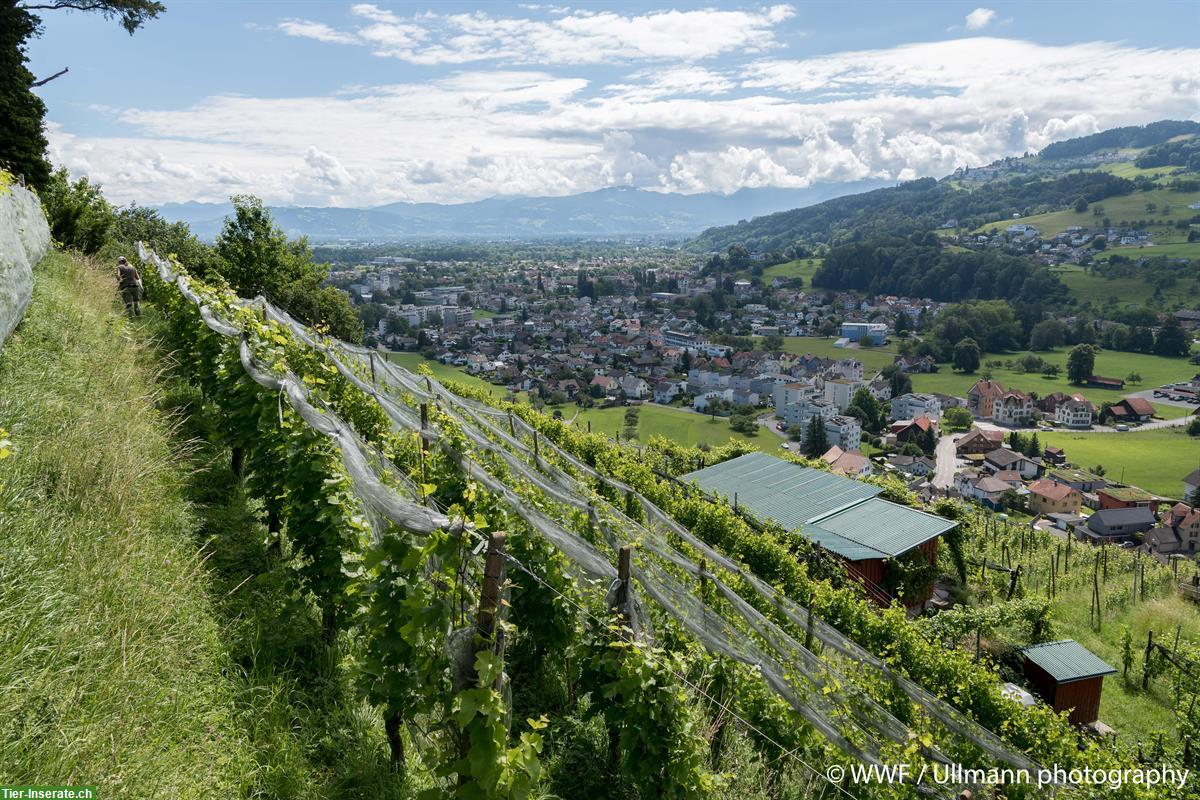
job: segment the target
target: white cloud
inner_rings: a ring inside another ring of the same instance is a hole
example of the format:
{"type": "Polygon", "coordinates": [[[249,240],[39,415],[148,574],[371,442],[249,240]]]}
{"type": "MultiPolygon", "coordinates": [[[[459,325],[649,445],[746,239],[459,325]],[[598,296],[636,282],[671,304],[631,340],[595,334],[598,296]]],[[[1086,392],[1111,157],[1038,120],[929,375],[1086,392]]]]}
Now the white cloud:
{"type": "Polygon", "coordinates": [[[354,35],[338,31],[323,23],[316,22],[299,19],[281,21],[277,27],[289,36],[312,39],[326,43],[347,44],[355,44],[361,41],[354,35]]]}
{"type": "Polygon", "coordinates": [[[978,7],[965,16],[965,22],[967,30],[977,30],[981,29],[990,23],[995,16],[996,11],[986,8],[978,7]]]}
{"type": "MultiPolygon", "coordinates": [[[[978,37],[791,60],[771,59],[711,70],[684,60],[655,69],[641,67],[605,85],[543,69],[467,70],[435,80],[342,89],[332,95],[266,98],[216,95],[184,109],[132,108],[108,113],[121,135],[83,138],[53,125],[49,132],[56,159],[78,174],[90,174],[119,202],[224,198],[235,192],[254,192],[275,203],[367,205],[398,200],[456,202],[492,196],[562,194],[621,184],[676,191],[734,191],[745,186],[806,186],[817,182],[944,175],[960,165],[976,165],[1100,129],[1167,118],[1197,118],[1195,99],[1200,93],[1200,50],[1150,49],[1100,42],[1051,47],[1010,39],[978,37]]],[[[433,38],[420,47],[446,46],[433,38]]]]}
{"type": "Polygon", "coordinates": [[[371,4],[352,5],[351,14],[369,23],[350,31],[338,31],[322,23],[292,19],[278,24],[283,33],[331,42],[364,44],[377,56],[395,58],[417,64],[462,64],[490,60],[527,64],[589,64],[628,60],[700,60],[731,52],[758,53],[776,46],[772,28],[795,15],[790,5],[775,5],[755,11],[712,9],[652,11],[634,16],[610,12],[589,12],[561,7],[548,8],[557,18],[549,20],[492,16],[485,12],[450,14],[425,13],[404,18],[371,4]]]}

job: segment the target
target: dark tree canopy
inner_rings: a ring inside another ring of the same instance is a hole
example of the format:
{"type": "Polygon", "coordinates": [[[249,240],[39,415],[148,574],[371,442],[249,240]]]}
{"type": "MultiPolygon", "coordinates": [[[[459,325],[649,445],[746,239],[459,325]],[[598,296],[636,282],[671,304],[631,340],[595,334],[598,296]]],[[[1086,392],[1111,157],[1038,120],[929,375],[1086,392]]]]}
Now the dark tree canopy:
{"type": "Polygon", "coordinates": [[[876,238],[831,249],[812,280],[815,287],[914,297],[926,297],[941,301],[1005,299],[1026,302],[1055,302],[1066,298],[1067,290],[1058,278],[1044,267],[1024,258],[988,252],[952,252],[942,247],[935,235],[926,233],[905,237],[876,238]]]}
{"type": "Polygon", "coordinates": [[[44,2],[21,2],[17,0],[0,0],[0,166],[17,175],[23,175],[27,182],[38,188],[45,186],[50,179],[51,167],[46,157],[47,142],[44,135],[43,120],[46,110],[44,103],[32,90],[36,77],[26,68],[28,39],[41,34],[41,20],[36,12],[66,10],[97,13],[108,19],[115,19],[131,34],[146,22],[164,12],[165,6],[155,0],[48,0],[44,2]]]}

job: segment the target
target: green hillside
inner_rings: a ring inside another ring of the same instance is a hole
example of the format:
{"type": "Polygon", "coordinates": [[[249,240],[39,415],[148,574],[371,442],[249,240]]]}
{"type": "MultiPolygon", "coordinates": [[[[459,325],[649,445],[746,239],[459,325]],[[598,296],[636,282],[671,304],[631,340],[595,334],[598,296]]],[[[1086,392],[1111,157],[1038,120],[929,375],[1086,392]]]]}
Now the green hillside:
{"type": "Polygon", "coordinates": [[[0,463],[0,528],[3,532],[0,591],[0,712],[8,728],[0,741],[0,782],[7,784],[71,784],[96,786],[102,798],[240,796],[257,771],[250,738],[242,723],[242,701],[197,537],[199,523],[186,498],[189,466],[180,459],[169,420],[155,408],[157,358],[117,313],[111,281],[65,255],[52,253],[37,269],[34,299],[21,326],[0,355],[0,424],[9,429],[13,455],[0,463]]]}
{"type": "MultiPolygon", "coordinates": [[[[1150,223],[1149,229],[1155,234],[1156,240],[1171,241],[1187,237],[1172,226],[1176,221],[1190,219],[1200,212],[1187,206],[1200,201],[1200,190],[1181,191],[1167,188],[1157,188],[1150,191],[1137,191],[1125,195],[1109,197],[1090,206],[1087,210],[1080,212],[1070,209],[1022,217],[1019,222],[1036,227],[1044,237],[1053,237],[1072,227],[1099,228],[1104,218],[1108,218],[1114,227],[1127,227],[1143,221],[1150,223]]],[[[978,228],[978,233],[994,227],[1002,228],[1012,222],[1011,217],[997,217],[978,228]]]]}

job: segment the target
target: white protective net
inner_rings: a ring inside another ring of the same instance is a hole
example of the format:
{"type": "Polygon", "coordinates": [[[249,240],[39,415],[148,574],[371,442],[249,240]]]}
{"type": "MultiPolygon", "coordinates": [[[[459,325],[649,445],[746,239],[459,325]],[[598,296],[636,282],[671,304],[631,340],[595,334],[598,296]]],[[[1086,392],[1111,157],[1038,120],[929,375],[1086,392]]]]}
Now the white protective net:
{"type": "MultiPolygon", "coordinates": [[[[453,394],[431,377],[414,375],[370,351],[319,335],[262,298],[243,303],[261,306],[267,318],[287,327],[304,343],[325,353],[345,378],[377,401],[396,429],[415,433],[444,451],[475,481],[504,500],[520,518],[567,556],[581,577],[611,582],[617,575],[612,556],[622,544],[635,543],[642,554],[634,568],[627,612],[645,630],[652,615],[642,609],[639,593],[652,600],[653,614],[677,622],[707,649],[757,669],[766,684],[839,750],[868,763],[880,763],[887,744],[903,746],[917,738],[912,729],[861,687],[890,685],[909,700],[908,715],[936,728],[939,747],[922,747],[925,758],[938,762],[967,758],[977,763],[1002,763],[1032,771],[1037,766],[1024,754],[914,682],[727,557],[717,552],[632,488],[584,463],[516,416],[453,394]],[[433,426],[425,425],[413,404],[433,402],[464,432],[475,454],[487,455],[545,498],[538,508],[481,463],[481,458],[457,451],[433,426]],[[634,502],[647,522],[641,523],[598,495],[589,482],[634,502]],[[570,513],[583,511],[600,540],[591,542],[563,523],[570,513]]],[[[412,488],[347,425],[328,409],[314,407],[307,389],[294,375],[276,375],[257,362],[240,329],[217,317],[165,260],[139,246],[139,254],[198,308],[206,326],[223,336],[238,339],[241,364],[254,381],[279,395],[313,427],[336,443],[355,490],[369,511],[407,530],[422,534],[457,523],[413,500],[412,488]]],[[[960,786],[922,787],[924,793],[948,796],[960,786]]]]}
{"type": "Polygon", "coordinates": [[[21,320],[32,295],[33,269],[45,255],[50,245],[50,231],[37,195],[20,185],[5,185],[3,181],[8,178],[7,173],[0,173],[0,347],[21,320]]]}

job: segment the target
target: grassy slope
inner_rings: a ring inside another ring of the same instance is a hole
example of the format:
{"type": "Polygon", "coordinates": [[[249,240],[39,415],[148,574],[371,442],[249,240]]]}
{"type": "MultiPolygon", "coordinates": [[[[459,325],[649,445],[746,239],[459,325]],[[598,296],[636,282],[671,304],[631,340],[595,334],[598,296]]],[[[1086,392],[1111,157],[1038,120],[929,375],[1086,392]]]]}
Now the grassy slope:
{"type": "Polygon", "coordinates": [[[358,797],[404,800],[420,788],[390,766],[379,713],[358,699],[352,680],[350,641],[322,642],[319,615],[297,591],[291,563],[269,551],[260,509],[231,478],[228,453],[199,442],[221,419],[202,410],[199,396],[160,369],[159,355],[145,346],[158,321],[153,305],[138,324],[130,327],[120,316],[108,272],[86,271],[66,256],[53,255],[36,272],[35,300],[22,327],[0,356],[0,425],[9,428],[17,451],[0,466],[0,576],[0,715],[15,723],[0,741],[0,784],[94,784],[103,798],[183,797],[323,798],[358,797]],[[179,412],[177,431],[170,430],[156,405],[179,412]]]}
{"type": "Polygon", "coordinates": [[[1108,477],[1137,485],[1144,489],[1168,497],[1179,498],[1183,490],[1182,480],[1186,475],[1200,466],[1200,439],[1188,436],[1181,427],[1165,429],[1119,433],[1050,433],[1038,434],[1041,444],[1063,447],[1068,459],[1087,468],[1100,464],[1106,467],[1108,477]]]}
{"type": "Polygon", "coordinates": [[[0,784],[97,784],[103,797],[185,797],[234,796],[253,767],[246,738],[236,722],[234,685],[199,555],[190,537],[195,521],[183,496],[184,471],[173,454],[167,423],[154,409],[153,358],[115,313],[115,293],[107,278],[85,270],[65,255],[50,255],[37,270],[34,300],[23,324],[0,355],[0,424],[10,429],[16,453],[0,467],[0,530],[0,715],[8,722],[0,744],[0,784]]]}
{"type": "MultiPolygon", "coordinates": [[[[1080,214],[1071,209],[1034,215],[1017,220],[1003,219],[992,221],[980,227],[977,232],[987,231],[994,227],[1003,228],[1015,221],[1037,227],[1043,236],[1053,237],[1073,226],[1098,227],[1105,216],[1115,225],[1129,221],[1145,220],[1173,222],[1180,219],[1187,219],[1197,213],[1187,206],[1200,199],[1200,192],[1186,192],[1161,188],[1146,192],[1134,192],[1128,195],[1107,198],[1097,204],[1103,207],[1103,213],[1097,217],[1091,207],[1080,214]],[[1155,212],[1147,212],[1146,205],[1151,202],[1157,205],[1155,212]],[[1171,207],[1167,215],[1160,212],[1165,205],[1171,207]]],[[[1156,236],[1163,229],[1155,228],[1156,236]]]]}
{"type": "MultiPolygon", "coordinates": [[[[1136,276],[1107,278],[1087,272],[1083,267],[1071,264],[1064,264],[1051,269],[1080,302],[1103,308],[1110,304],[1121,307],[1146,306],[1151,304],[1154,287],[1147,281],[1136,276]]],[[[1200,306],[1200,277],[1189,280],[1183,278],[1162,292],[1162,304],[1168,307],[1179,305],[1190,307],[1200,306]]],[[[1190,257],[1200,258],[1200,242],[1190,245],[1168,245],[1142,250],[1135,254],[1127,252],[1130,248],[1121,248],[1116,251],[1131,257],[1138,257],[1154,255],[1177,255],[1173,251],[1181,247],[1195,248],[1190,257]]],[[[1110,251],[1099,254],[1098,258],[1110,255],[1110,251]]]]}

